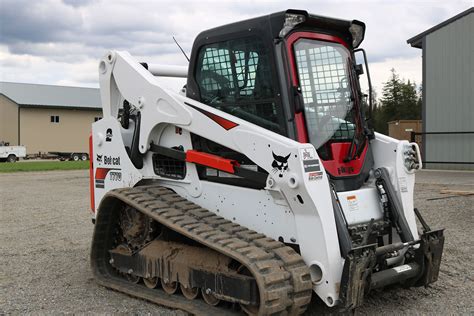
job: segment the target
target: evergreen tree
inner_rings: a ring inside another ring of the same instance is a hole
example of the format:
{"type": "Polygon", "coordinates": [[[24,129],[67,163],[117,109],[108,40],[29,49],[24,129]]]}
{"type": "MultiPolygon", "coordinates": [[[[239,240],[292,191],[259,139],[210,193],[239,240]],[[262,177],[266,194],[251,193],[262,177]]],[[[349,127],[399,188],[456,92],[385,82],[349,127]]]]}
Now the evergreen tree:
{"type": "Polygon", "coordinates": [[[420,120],[422,119],[422,87],[420,84],[418,92],[418,97],[416,107],[416,114],[417,114],[415,119],[420,120]]]}
{"type": "Polygon", "coordinates": [[[400,79],[394,68],[391,68],[391,75],[388,81],[384,83],[382,91],[382,96],[373,114],[374,127],[376,131],[386,134],[388,133],[388,122],[396,120],[400,120],[421,119],[421,101],[420,94],[417,93],[416,84],[410,82],[410,79],[406,82],[400,79]]]}

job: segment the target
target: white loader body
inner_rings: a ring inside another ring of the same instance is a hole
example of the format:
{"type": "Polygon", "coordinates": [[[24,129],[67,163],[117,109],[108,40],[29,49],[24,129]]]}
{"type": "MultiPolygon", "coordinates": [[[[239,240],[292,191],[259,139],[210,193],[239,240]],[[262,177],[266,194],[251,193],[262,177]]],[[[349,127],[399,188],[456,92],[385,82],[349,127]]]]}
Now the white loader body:
{"type": "MultiPolygon", "coordinates": [[[[132,187],[143,181],[154,180],[189,200],[229,220],[285,243],[298,245],[303,259],[310,268],[314,290],[328,306],[336,305],[339,298],[341,279],[345,260],[341,254],[333,208],[331,187],[324,168],[314,147],[310,143],[303,144],[161,87],[152,73],[177,76],[184,74],[178,68],[151,66],[149,72],[126,52],[109,52],[100,63],[100,80],[103,109],[103,119],[94,123],[92,130],[92,155],[94,183],[94,211],[98,209],[102,197],[109,191],[117,188],[132,187]],[[256,190],[200,180],[194,163],[186,162],[186,173],[183,179],[175,180],[158,176],[154,171],[150,143],[166,147],[182,145],[184,151],[192,150],[191,134],[198,135],[243,154],[269,174],[264,190],[256,190]],[[141,112],[141,124],[138,147],[143,157],[143,169],[136,169],[125,149],[131,146],[133,128],[124,130],[118,120],[119,108],[124,99],[141,112]],[[287,167],[284,171],[276,170],[272,165],[274,159],[273,154],[287,157],[287,167]],[[227,130],[210,119],[208,115],[215,115],[236,125],[227,130]],[[307,170],[309,162],[320,165],[320,172],[316,176],[307,170]]],[[[414,172],[405,166],[407,151],[414,145],[376,133],[371,145],[375,164],[374,168],[385,167],[389,172],[391,182],[402,205],[404,215],[415,240],[419,238],[413,210],[414,172]]],[[[337,193],[348,226],[383,218],[383,210],[373,174],[361,189],[337,193]]]]}

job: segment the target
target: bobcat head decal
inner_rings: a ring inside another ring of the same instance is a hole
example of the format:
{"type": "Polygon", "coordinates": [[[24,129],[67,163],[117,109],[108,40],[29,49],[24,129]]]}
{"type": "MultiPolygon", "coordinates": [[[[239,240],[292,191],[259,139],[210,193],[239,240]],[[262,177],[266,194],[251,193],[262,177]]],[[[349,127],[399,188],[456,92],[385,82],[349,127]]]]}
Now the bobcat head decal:
{"type": "Polygon", "coordinates": [[[283,177],[283,173],[289,170],[288,165],[288,158],[290,157],[291,153],[286,156],[279,156],[272,152],[272,153],[274,160],[272,163],[273,171],[273,173],[278,173],[279,177],[283,177]]]}

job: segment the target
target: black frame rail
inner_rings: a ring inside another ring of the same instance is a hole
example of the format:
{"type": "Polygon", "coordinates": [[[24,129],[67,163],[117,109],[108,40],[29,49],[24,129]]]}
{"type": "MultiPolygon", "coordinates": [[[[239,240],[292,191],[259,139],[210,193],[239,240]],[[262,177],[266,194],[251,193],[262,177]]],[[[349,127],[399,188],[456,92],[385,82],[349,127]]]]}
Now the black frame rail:
{"type": "MultiPolygon", "coordinates": [[[[416,132],[412,131],[411,134],[411,142],[416,142],[416,136],[421,135],[421,136],[428,135],[449,135],[470,134],[474,134],[474,131],[462,131],[440,132],[416,132]]],[[[462,161],[427,161],[423,160],[422,162],[425,163],[446,164],[474,164],[474,161],[466,161],[468,162],[462,161]]],[[[423,147],[422,145],[423,149],[425,145],[425,139],[423,139],[423,147]]]]}

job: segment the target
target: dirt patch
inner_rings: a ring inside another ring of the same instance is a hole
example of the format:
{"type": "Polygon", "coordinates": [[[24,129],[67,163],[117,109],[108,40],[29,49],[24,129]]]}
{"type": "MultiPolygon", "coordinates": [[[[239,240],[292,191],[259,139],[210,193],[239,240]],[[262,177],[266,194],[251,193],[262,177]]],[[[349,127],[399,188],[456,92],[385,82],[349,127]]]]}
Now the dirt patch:
{"type": "MultiPolygon", "coordinates": [[[[89,265],[89,252],[93,226],[90,219],[87,171],[71,171],[0,174],[0,252],[0,314],[45,313],[49,314],[68,313],[102,313],[178,315],[184,313],[171,310],[100,287],[94,281],[89,265]]],[[[405,289],[394,287],[371,293],[365,305],[357,310],[358,314],[474,314],[473,294],[474,290],[474,265],[472,258],[474,237],[471,232],[474,222],[473,214],[474,196],[464,196],[430,201],[426,199],[442,196],[439,192],[443,189],[474,190],[474,185],[467,181],[463,181],[463,186],[436,180],[436,174],[429,174],[429,180],[416,187],[416,204],[432,228],[445,227],[446,240],[439,281],[428,288],[405,289]]],[[[327,311],[321,303],[314,299],[308,314],[312,315],[327,311]]]]}

